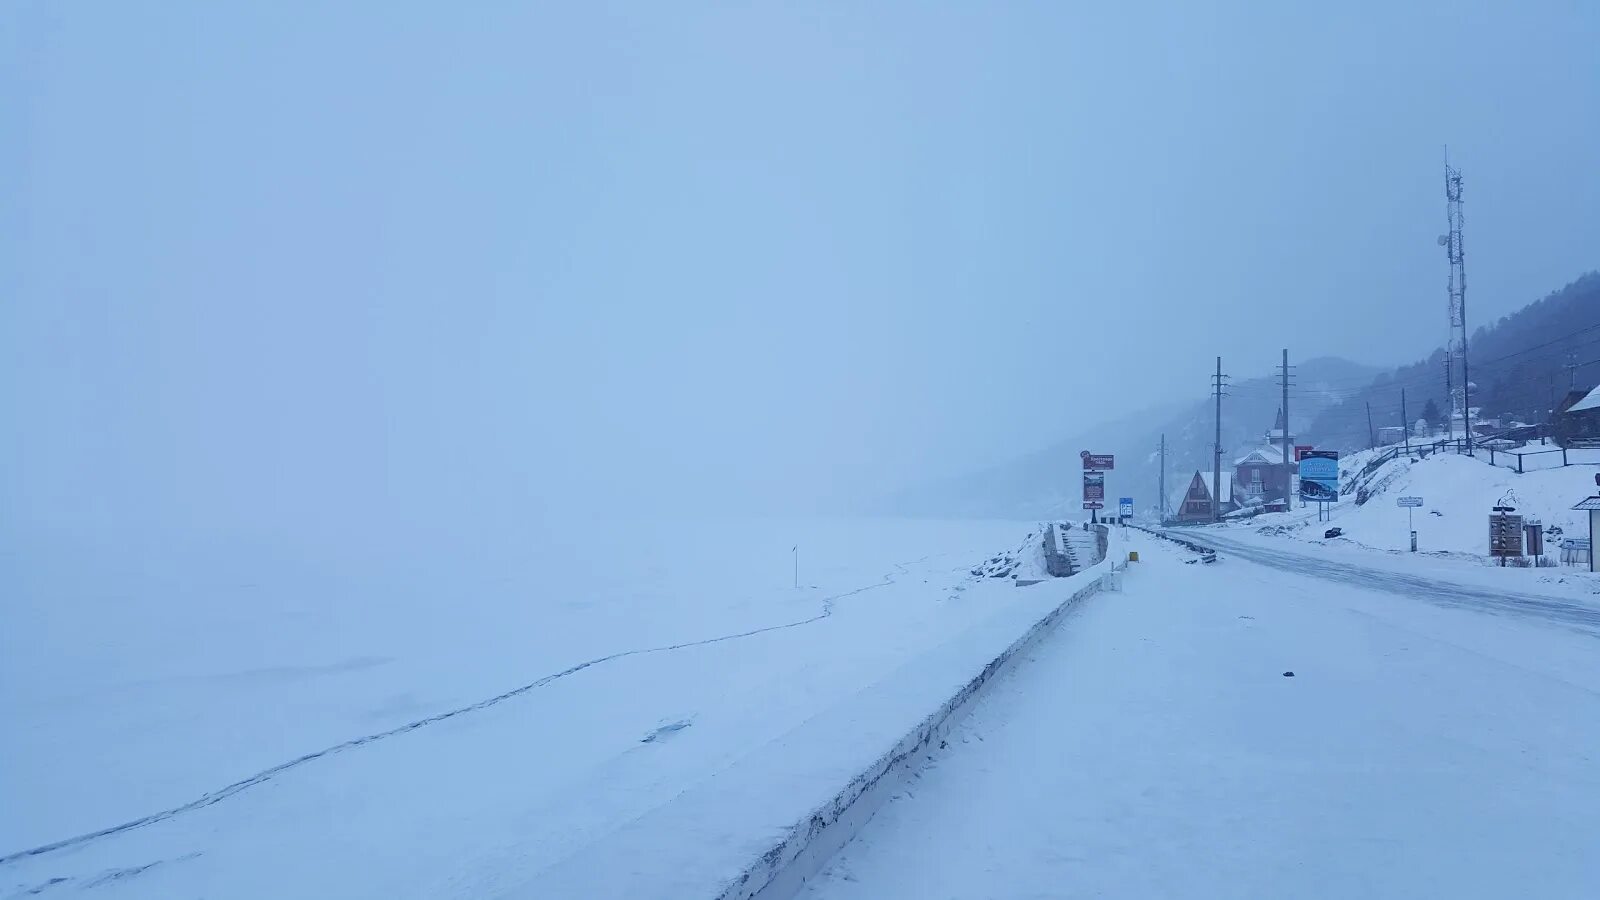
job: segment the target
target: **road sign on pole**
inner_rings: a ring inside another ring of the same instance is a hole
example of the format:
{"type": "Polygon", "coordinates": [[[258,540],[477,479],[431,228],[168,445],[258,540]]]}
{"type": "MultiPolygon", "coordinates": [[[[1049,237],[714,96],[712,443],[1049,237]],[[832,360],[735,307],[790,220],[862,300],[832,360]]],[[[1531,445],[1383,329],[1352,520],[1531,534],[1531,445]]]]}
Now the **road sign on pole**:
{"type": "Polygon", "coordinates": [[[1408,527],[1410,542],[1410,552],[1417,552],[1417,533],[1414,528],[1412,518],[1412,509],[1424,506],[1424,498],[1413,496],[1402,496],[1397,499],[1397,506],[1407,508],[1408,520],[1408,527]]]}
{"type": "Polygon", "coordinates": [[[1119,515],[1129,517],[1134,516],[1134,502],[1132,497],[1123,497],[1119,499],[1119,515]]]}
{"type": "Polygon", "coordinates": [[[1094,454],[1085,450],[1080,452],[1080,457],[1083,469],[1087,470],[1106,471],[1114,470],[1114,454],[1094,454]]]}

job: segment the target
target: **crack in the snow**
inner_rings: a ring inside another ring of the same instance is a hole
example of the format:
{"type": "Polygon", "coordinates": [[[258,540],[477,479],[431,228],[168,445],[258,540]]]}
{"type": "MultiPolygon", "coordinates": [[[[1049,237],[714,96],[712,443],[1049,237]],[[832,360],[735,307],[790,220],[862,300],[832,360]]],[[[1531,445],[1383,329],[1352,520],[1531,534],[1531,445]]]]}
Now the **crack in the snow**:
{"type": "MultiPolygon", "coordinates": [[[[884,574],[878,582],[824,598],[822,612],[807,618],[737,633],[655,647],[626,650],[585,661],[478,702],[429,716],[383,731],[348,740],[284,762],[183,804],[116,825],[0,856],[1,865],[67,848],[161,822],[182,814],[212,805],[312,761],[412,731],[466,714],[483,710],[589,668],[621,658],[667,652],[746,638],[765,633],[808,625],[832,616],[836,601],[896,583],[892,574],[884,574]]],[[[906,574],[906,564],[894,563],[899,574],[906,574]]],[[[924,561],[925,557],[910,564],[924,561]]]]}

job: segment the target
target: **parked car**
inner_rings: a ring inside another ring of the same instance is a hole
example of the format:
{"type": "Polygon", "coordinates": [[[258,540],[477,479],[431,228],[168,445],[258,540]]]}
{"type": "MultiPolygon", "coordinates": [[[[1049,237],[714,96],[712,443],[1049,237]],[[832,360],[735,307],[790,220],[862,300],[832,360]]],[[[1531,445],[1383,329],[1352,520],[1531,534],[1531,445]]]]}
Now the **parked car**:
{"type": "Polygon", "coordinates": [[[1342,529],[1338,527],[1333,527],[1326,530],[1324,534],[1325,539],[1333,539],[1342,536],[1342,529]]]}

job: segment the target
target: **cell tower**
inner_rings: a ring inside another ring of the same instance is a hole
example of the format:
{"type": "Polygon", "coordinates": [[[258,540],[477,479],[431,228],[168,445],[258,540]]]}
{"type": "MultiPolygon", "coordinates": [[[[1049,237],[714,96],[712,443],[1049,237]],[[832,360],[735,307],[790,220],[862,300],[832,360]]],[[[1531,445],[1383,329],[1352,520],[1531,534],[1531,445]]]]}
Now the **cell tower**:
{"type": "Polygon", "coordinates": [[[1446,150],[1445,168],[1448,232],[1439,238],[1440,245],[1446,248],[1450,267],[1448,286],[1449,300],[1449,338],[1446,349],[1446,378],[1451,410],[1449,428],[1452,437],[1455,418],[1459,414],[1463,423],[1467,450],[1471,450],[1472,439],[1470,405],[1470,386],[1467,362],[1468,347],[1465,314],[1466,283],[1464,270],[1462,190],[1462,176],[1460,170],[1450,166],[1446,150]],[[1459,361],[1460,381],[1456,382],[1457,361],[1459,361]]]}

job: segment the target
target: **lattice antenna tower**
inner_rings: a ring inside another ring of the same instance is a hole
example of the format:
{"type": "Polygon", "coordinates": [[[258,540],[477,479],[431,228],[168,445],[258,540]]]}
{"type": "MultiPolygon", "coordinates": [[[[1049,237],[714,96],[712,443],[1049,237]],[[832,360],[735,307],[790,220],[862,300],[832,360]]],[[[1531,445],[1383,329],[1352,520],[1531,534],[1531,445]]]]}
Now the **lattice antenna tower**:
{"type": "Polygon", "coordinates": [[[1451,408],[1450,429],[1452,437],[1456,417],[1461,416],[1469,448],[1471,443],[1470,388],[1467,363],[1466,284],[1464,265],[1463,233],[1462,175],[1460,170],[1449,165],[1447,148],[1444,170],[1448,229],[1439,239],[1439,244],[1446,249],[1449,264],[1448,297],[1449,336],[1446,347],[1446,383],[1451,408]]]}

